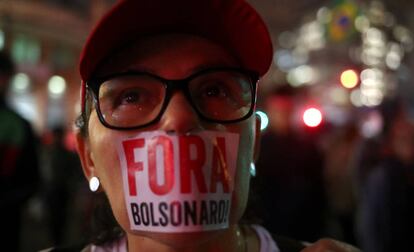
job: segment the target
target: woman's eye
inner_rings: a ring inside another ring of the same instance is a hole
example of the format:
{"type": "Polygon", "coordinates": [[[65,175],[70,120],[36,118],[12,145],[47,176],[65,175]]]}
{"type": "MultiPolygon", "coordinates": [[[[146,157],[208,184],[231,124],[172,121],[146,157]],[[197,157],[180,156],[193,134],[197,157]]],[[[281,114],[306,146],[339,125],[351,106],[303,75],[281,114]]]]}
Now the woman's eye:
{"type": "Polygon", "coordinates": [[[142,99],[140,94],[139,91],[135,90],[130,90],[132,91],[123,92],[120,97],[118,103],[121,104],[125,105],[138,103],[141,99],[142,99]]]}
{"type": "Polygon", "coordinates": [[[206,87],[204,91],[204,95],[207,97],[226,97],[227,95],[226,91],[221,87],[217,85],[215,86],[210,86],[206,87]]]}

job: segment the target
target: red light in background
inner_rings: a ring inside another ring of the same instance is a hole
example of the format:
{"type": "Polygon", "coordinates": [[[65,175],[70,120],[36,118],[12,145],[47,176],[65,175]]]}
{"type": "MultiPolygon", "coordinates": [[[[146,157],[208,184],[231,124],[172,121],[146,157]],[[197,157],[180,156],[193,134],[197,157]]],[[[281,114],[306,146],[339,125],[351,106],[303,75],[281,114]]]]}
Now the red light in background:
{"type": "Polygon", "coordinates": [[[64,140],[64,144],[67,150],[74,152],[78,151],[77,150],[76,145],[76,136],[74,132],[72,131],[68,131],[65,135],[64,140]]]}
{"type": "Polygon", "coordinates": [[[305,110],[305,111],[303,114],[303,122],[309,127],[316,127],[320,125],[322,121],[323,117],[321,111],[318,109],[313,107],[305,110]]]}
{"type": "Polygon", "coordinates": [[[341,74],[340,79],[342,86],[349,89],[353,88],[358,85],[359,81],[359,77],[357,72],[355,70],[349,69],[344,71],[341,74]]]}

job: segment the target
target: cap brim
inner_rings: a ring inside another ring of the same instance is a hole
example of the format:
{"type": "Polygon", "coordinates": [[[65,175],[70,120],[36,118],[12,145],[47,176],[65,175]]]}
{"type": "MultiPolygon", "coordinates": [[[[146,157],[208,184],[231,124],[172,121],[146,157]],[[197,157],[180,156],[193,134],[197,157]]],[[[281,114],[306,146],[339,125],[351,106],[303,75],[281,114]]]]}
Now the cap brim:
{"type": "Polygon", "coordinates": [[[89,80],[100,63],[107,57],[120,48],[140,37],[153,34],[168,33],[188,33],[207,38],[223,46],[239,59],[243,67],[255,71],[260,75],[265,74],[270,66],[273,52],[271,40],[265,24],[256,11],[247,3],[243,0],[163,0],[151,0],[147,1],[135,0],[124,0],[118,2],[98,23],[88,38],[80,58],[80,74],[83,81],[89,80]]]}

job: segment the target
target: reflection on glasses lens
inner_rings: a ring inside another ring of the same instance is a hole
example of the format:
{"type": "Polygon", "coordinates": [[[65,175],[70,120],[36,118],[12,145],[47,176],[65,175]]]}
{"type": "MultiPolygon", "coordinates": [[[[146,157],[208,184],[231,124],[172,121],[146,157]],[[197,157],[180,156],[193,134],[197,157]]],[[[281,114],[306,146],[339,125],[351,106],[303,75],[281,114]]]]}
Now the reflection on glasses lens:
{"type": "Polygon", "coordinates": [[[145,124],[157,117],[161,109],[165,95],[165,88],[163,84],[157,80],[146,76],[140,75],[142,76],[123,76],[108,80],[102,84],[99,90],[99,103],[100,111],[106,122],[111,125],[118,127],[126,127],[145,124]]]}
{"type": "Polygon", "coordinates": [[[221,71],[223,72],[215,72],[197,77],[190,82],[188,87],[193,101],[198,111],[208,118],[216,120],[234,120],[245,116],[250,110],[252,99],[252,95],[250,79],[241,73],[221,71]]]}

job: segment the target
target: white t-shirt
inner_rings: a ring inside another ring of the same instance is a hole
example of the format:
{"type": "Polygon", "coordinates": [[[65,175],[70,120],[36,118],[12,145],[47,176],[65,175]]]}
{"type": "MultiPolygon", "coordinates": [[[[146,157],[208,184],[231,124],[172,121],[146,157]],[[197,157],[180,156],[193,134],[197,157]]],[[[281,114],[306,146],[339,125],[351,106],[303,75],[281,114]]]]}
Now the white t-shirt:
{"type": "MultiPolygon", "coordinates": [[[[273,239],[269,232],[264,228],[262,226],[256,225],[251,225],[251,227],[256,233],[259,238],[260,242],[260,252],[280,252],[280,251],[276,243],[273,239]]],[[[127,252],[127,244],[125,236],[115,241],[110,244],[107,244],[103,246],[99,246],[93,245],[91,247],[91,252],[127,252]]]]}

